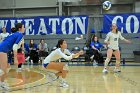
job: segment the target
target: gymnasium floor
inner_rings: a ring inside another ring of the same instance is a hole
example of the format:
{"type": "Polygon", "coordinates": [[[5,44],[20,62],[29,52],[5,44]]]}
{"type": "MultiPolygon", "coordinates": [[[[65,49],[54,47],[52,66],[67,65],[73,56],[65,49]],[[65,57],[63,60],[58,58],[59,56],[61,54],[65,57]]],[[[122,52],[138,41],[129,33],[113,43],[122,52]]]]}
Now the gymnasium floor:
{"type": "Polygon", "coordinates": [[[107,74],[102,74],[102,72],[103,66],[69,66],[70,70],[67,80],[68,81],[70,86],[69,88],[65,88],[59,87],[59,84],[57,80],[52,83],[53,84],[47,83],[46,73],[42,68],[41,66],[29,66],[31,67],[24,66],[25,71],[24,69],[22,72],[16,72],[15,68],[13,65],[8,76],[8,77],[6,81],[9,83],[11,90],[9,91],[0,90],[0,93],[140,93],[140,68],[140,64],[136,64],[139,65],[139,66],[121,66],[122,72],[117,74],[114,74],[113,71],[113,66],[110,67],[110,72],[107,74]]]}

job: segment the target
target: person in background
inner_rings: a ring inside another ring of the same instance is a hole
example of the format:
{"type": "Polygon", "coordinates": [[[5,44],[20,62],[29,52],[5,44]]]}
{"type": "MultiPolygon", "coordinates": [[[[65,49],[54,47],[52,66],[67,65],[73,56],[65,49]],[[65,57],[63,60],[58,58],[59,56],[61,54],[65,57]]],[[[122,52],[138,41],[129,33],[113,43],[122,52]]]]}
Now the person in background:
{"type": "Polygon", "coordinates": [[[30,60],[31,64],[36,63],[38,63],[39,59],[37,49],[37,44],[35,44],[33,39],[31,39],[29,44],[29,48],[30,54],[29,52],[30,58],[30,60]]]}
{"type": "Polygon", "coordinates": [[[0,43],[10,34],[6,32],[6,28],[4,26],[2,29],[2,33],[0,33],[0,43]]]}
{"type": "Polygon", "coordinates": [[[18,63],[18,67],[17,72],[21,72],[22,70],[22,66],[25,61],[25,57],[24,52],[22,48],[22,45],[21,48],[18,49],[17,57],[18,63]]]}
{"type": "Polygon", "coordinates": [[[100,51],[103,46],[104,48],[104,45],[103,44],[99,42],[98,37],[94,35],[92,38],[90,46],[91,50],[91,58],[93,62],[93,64],[102,63],[103,65],[104,61],[101,51],[100,53],[100,51]]]}
{"type": "MultiPolygon", "coordinates": [[[[8,34],[5,27],[2,28],[2,33],[0,33],[0,44],[9,34],[9,32],[8,34]]],[[[9,65],[8,63],[7,74],[9,72],[11,68],[10,65],[12,62],[12,51],[10,51],[7,53],[8,61],[9,65]]]]}
{"type": "Polygon", "coordinates": [[[44,42],[44,39],[41,39],[40,42],[39,46],[38,44],[39,50],[39,56],[42,62],[44,61],[44,57],[47,57],[48,55],[48,47],[47,43],[44,42]]]}

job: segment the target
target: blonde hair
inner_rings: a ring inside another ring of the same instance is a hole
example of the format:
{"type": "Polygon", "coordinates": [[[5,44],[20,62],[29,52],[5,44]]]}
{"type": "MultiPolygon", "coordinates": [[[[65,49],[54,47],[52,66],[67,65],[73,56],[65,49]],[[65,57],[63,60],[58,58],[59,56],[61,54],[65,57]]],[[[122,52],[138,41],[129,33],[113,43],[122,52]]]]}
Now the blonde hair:
{"type": "MultiPolygon", "coordinates": [[[[118,33],[118,28],[117,24],[113,23],[112,22],[112,26],[115,25],[116,27],[116,33],[118,33]]],[[[112,32],[112,27],[111,30],[112,32]]]]}

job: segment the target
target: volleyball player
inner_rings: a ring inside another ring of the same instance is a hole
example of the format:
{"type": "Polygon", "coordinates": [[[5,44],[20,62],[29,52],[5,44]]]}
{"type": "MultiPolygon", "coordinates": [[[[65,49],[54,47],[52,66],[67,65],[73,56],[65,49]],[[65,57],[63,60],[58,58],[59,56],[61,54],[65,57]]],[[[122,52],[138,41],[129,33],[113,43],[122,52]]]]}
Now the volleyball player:
{"type": "MultiPolygon", "coordinates": [[[[0,33],[0,43],[10,34],[6,31],[6,27],[3,27],[2,29],[2,33],[0,33]]],[[[10,64],[12,60],[11,55],[12,57],[11,52],[10,50],[8,53],[8,64],[9,62],[8,67],[8,71],[7,69],[8,73],[10,69],[10,64]]]]}
{"type": "Polygon", "coordinates": [[[17,32],[16,32],[12,34],[11,34],[3,40],[4,41],[0,43],[0,87],[2,87],[2,88],[7,90],[9,89],[8,85],[4,82],[7,74],[7,63],[8,65],[7,59],[7,55],[8,51],[12,50],[13,48],[14,56],[14,63],[17,64],[18,64],[17,57],[17,49],[19,48],[23,38],[23,34],[21,33],[24,33],[24,25],[20,23],[17,23],[15,26],[17,32]]]}
{"type": "Polygon", "coordinates": [[[55,63],[57,62],[54,62],[62,58],[63,58],[67,60],[71,60],[72,58],[76,58],[83,54],[83,51],[79,51],[78,53],[74,54],[70,53],[68,49],[67,48],[67,44],[65,40],[61,39],[62,40],[59,40],[57,45],[57,49],[53,51],[45,58],[44,63],[44,67],[49,70],[54,70],[58,72],[54,74],[56,75],[54,76],[59,77],[60,82],[61,80],[60,85],[62,87],[67,87],[69,86],[65,80],[66,76],[68,72],[68,70],[66,66],[68,66],[64,63],[60,62],[55,63]]]}
{"type": "Polygon", "coordinates": [[[110,60],[112,56],[112,54],[114,54],[116,59],[116,63],[115,67],[114,72],[121,72],[120,67],[120,56],[119,43],[119,39],[120,39],[126,42],[126,43],[130,43],[132,42],[124,38],[121,34],[122,33],[118,31],[117,26],[117,25],[113,23],[111,28],[111,32],[108,33],[105,40],[103,41],[107,44],[108,48],[107,53],[107,57],[104,64],[104,68],[102,72],[104,73],[108,72],[108,68],[107,67],[110,60]]]}

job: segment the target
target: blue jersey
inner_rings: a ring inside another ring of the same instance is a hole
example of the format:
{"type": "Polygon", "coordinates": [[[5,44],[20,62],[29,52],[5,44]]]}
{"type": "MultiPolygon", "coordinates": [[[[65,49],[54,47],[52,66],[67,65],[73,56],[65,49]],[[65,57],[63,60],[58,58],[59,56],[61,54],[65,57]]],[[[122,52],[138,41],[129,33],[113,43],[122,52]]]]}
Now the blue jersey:
{"type": "Polygon", "coordinates": [[[16,44],[18,44],[20,47],[21,42],[23,38],[23,34],[20,32],[16,32],[12,34],[11,34],[3,40],[4,41],[0,43],[0,52],[8,53],[9,51],[13,49],[13,45],[16,44]]]}
{"type": "Polygon", "coordinates": [[[104,47],[102,46],[104,45],[99,42],[91,42],[90,46],[92,47],[93,46],[98,49],[100,49],[102,47],[104,47]]]}

